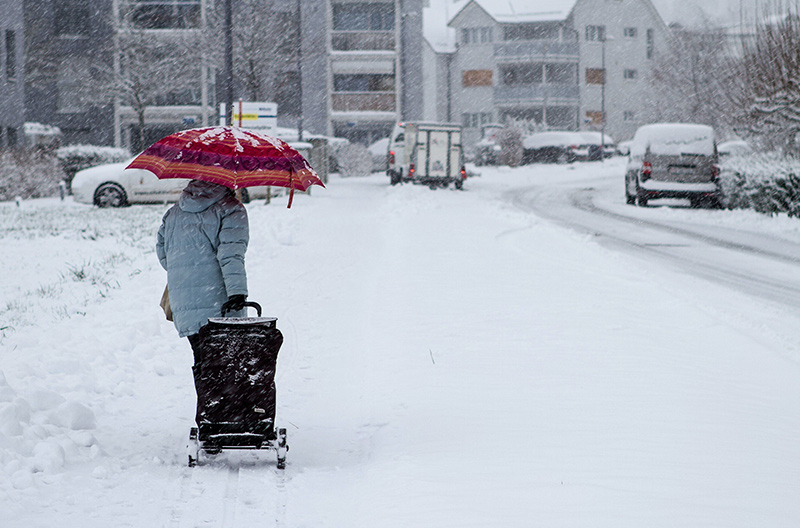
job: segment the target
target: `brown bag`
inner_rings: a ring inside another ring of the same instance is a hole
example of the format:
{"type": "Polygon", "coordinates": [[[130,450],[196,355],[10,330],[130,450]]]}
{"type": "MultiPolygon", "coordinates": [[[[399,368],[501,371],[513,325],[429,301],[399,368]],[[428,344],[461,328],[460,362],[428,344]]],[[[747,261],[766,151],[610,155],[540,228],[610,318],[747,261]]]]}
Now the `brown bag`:
{"type": "Polygon", "coordinates": [[[161,298],[160,305],[163,310],[168,321],[173,321],[173,315],[170,304],[169,295],[168,285],[167,284],[161,298]]]}

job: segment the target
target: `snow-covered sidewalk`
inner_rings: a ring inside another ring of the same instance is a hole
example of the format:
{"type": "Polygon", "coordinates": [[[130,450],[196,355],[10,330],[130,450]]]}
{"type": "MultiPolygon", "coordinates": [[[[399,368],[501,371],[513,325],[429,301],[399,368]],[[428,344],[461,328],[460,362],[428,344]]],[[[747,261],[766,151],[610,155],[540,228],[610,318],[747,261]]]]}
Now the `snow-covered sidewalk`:
{"type": "MultiPolygon", "coordinates": [[[[277,322],[286,339],[278,362],[278,423],[288,428],[290,449],[285,477],[278,477],[273,454],[225,453],[205,467],[186,469],[184,446],[194,407],[190,348],[164,319],[157,304],[166,279],[151,248],[164,205],[106,211],[50,200],[0,205],[2,285],[0,367],[0,527],[167,526],[514,526],[611,527],[658,526],[793,527],[800,525],[800,454],[795,446],[800,435],[800,367],[794,345],[759,328],[759,321],[780,319],[797,329],[797,317],[672,272],[643,269],[636,279],[627,271],[638,262],[516,209],[501,198],[509,189],[554,178],[601,178],[620,169],[619,163],[511,169],[484,169],[459,192],[410,186],[390,187],[385,176],[332,180],[326,189],[295,197],[295,205],[250,203],[251,241],[247,262],[251,294],[277,322]]],[[[786,331],[799,343],[800,330],[786,331]]]]}

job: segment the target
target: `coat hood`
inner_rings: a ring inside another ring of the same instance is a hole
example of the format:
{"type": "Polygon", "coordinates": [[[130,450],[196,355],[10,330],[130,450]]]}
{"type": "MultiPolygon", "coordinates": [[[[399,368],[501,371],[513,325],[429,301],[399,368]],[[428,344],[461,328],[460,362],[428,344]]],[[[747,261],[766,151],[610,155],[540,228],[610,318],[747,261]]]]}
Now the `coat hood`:
{"type": "Polygon", "coordinates": [[[201,212],[220,200],[232,191],[224,186],[199,180],[192,180],[183,191],[178,202],[180,209],[186,212],[195,213],[201,212]]]}

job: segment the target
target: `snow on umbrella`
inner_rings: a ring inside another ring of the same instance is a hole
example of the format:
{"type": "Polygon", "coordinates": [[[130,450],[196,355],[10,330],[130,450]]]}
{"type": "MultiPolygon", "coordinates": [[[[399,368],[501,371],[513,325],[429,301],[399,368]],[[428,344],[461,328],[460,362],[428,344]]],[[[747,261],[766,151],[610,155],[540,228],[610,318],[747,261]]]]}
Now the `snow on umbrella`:
{"type": "Polygon", "coordinates": [[[234,189],[255,186],[276,186],[290,189],[289,208],[295,190],[305,191],[312,185],[324,186],[317,174],[302,155],[285,142],[277,138],[236,127],[218,126],[185,130],[170,135],[156,142],[135,158],[127,167],[144,169],[154,173],[159,179],[176,178],[197,179],[222,185],[234,189]]]}

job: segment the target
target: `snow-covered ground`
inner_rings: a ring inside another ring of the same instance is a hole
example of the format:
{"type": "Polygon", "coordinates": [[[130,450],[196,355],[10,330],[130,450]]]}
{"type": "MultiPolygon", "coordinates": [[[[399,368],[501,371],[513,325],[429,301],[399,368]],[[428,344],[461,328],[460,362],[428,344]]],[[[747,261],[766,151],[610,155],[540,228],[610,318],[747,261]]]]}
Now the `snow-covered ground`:
{"type": "MultiPolygon", "coordinates": [[[[390,187],[385,176],[331,180],[327,189],[296,197],[291,210],[282,202],[250,203],[251,243],[247,258],[251,294],[278,323],[286,338],[278,363],[278,422],[289,429],[288,468],[281,475],[271,453],[223,453],[205,466],[187,469],[184,445],[195,411],[189,346],[163,318],[158,303],[166,279],[152,248],[164,205],[105,210],[52,199],[0,204],[0,497],[0,524],[3,528],[205,526],[377,527],[407,526],[712,527],[800,527],[800,364],[798,316],[770,305],[598,245],[590,236],[577,234],[514,207],[508,200],[508,190],[568,178],[598,181],[618,172],[621,206],[623,163],[616,161],[563,167],[485,168],[459,192],[409,186],[390,187]]],[[[739,212],[716,212],[715,220],[767,231],[796,230],[795,223],[739,212]]],[[[671,217],[690,211],[663,211],[671,217]]]]}

